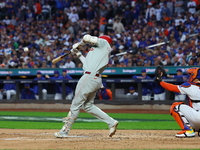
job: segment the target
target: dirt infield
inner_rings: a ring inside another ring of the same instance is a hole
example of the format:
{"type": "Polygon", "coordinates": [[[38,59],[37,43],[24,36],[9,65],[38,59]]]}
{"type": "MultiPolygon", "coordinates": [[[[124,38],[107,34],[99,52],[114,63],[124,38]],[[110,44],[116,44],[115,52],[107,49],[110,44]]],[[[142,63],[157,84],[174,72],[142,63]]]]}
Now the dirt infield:
{"type": "MultiPolygon", "coordinates": [[[[200,138],[196,134],[196,137],[192,138],[175,138],[176,130],[117,130],[116,135],[113,136],[113,138],[108,137],[108,130],[74,130],[72,129],[70,133],[68,138],[54,138],[53,133],[59,130],[33,130],[11,129],[0,129],[0,149],[195,149],[200,148],[199,142],[200,138]]],[[[164,114],[168,114],[170,111],[154,110],[105,110],[106,113],[112,112],[114,113],[118,112],[119,113],[141,113],[164,114]]],[[[17,111],[45,111],[43,110],[14,110],[17,111]]],[[[61,110],[59,111],[68,112],[65,110],[61,110]]],[[[3,110],[6,111],[14,111],[12,110],[3,110]]],[[[50,112],[55,111],[53,110],[49,110],[50,112]]]]}
{"type": "Polygon", "coordinates": [[[173,149],[177,148],[184,149],[195,149],[200,148],[199,143],[200,137],[197,136],[193,138],[175,138],[174,136],[177,131],[173,131],[169,130],[170,131],[150,130],[118,130],[116,134],[112,138],[108,137],[108,130],[72,130],[68,138],[54,138],[53,133],[58,130],[33,130],[11,129],[0,129],[0,149],[173,149]]]}

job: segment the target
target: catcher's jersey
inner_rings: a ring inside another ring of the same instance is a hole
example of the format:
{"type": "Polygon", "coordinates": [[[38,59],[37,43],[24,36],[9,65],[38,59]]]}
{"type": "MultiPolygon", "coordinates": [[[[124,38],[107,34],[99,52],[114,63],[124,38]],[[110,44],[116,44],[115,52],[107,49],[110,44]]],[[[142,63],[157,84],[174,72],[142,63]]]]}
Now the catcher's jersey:
{"type": "MultiPolygon", "coordinates": [[[[200,101],[200,87],[196,85],[192,84],[188,83],[190,82],[187,82],[183,83],[184,84],[178,86],[179,90],[180,90],[181,94],[186,94],[190,99],[194,101],[196,100],[196,101],[200,101]]],[[[193,106],[194,109],[199,110],[200,110],[200,102],[197,103],[193,102],[192,106],[193,106]]]]}
{"type": "Polygon", "coordinates": [[[98,73],[102,74],[100,73],[102,73],[104,68],[108,63],[109,59],[109,55],[111,51],[111,48],[109,44],[106,40],[99,38],[98,39],[97,47],[91,47],[91,48],[87,55],[83,65],[83,70],[86,71],[98,73]],[[102,70],[99,69],[103,68],[102,69],[102,70]]]}

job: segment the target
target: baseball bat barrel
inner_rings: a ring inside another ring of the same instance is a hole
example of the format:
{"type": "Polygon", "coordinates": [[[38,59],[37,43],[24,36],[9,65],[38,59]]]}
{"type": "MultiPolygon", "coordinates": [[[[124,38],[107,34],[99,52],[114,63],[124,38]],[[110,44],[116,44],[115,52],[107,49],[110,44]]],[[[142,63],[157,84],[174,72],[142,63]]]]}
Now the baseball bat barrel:
{"type": "Polygon", "coordinates": [[[129,51],[122,52],[114,55],[111,55],[110,58],[115,57],[113,56],[118,56],[123,55],[128,53],[132,53],[134,51],[129,50],[129,51]]]}
{"type": "Polygon", "coordinates": [[[53,65],[54,64],[60,61],[71,53],[71,51],[67,53],[56,58],[52,60],[53,65]]]}
{"type": "Polygon", "coordinates": [[[167,42],[163,42],[161,43],[154,44],[146,47],[148,48],[152,48],[157,46],[161,46],[162,45],[167,44],[167,42]]]}

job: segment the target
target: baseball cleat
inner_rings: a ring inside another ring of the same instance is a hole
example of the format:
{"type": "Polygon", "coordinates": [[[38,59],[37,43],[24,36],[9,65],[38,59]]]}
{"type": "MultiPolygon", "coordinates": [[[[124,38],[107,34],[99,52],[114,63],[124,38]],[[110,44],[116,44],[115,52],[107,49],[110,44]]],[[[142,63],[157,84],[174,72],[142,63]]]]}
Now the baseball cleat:
{"type": "Polygon", "coordinates": [[[54,136],[58,138],[63,138],[68,137],[68,134],[66,132],[58,131],[60,132],[56,132],[55,131],[54,136]]]}
{"type": "Polygon", "coordinates": [[[115,134],[117,127],[119,123],[118,121],[115,121],[114,124],[110,129],[109,137],[111,137],[115,134]]]}
{"type": "Polygon", "coordinates": [[[195,133],[193,129],[191,127],[190,130],[185,130],[181,131],[176,134],[176,137],[180,138],[184,138],[195,137],[195,133]]]}

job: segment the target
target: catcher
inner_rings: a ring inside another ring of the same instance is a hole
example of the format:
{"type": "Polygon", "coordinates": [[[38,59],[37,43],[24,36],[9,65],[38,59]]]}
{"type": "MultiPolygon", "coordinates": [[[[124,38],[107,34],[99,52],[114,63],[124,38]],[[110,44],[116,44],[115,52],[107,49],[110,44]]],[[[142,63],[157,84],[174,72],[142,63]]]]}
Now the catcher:
{"type": "Polygon", "coordinates": [[[164,69],[160,66],[158,66],[155,71],[155,77],[156,75],[155,81],[161,85],[161,86],[167,90],[174,92],[176,92],[187,95],[189,100],[189,101],[188,105],[183,102],[177,102],[173,103],[170,109],[170,113],[181,128],[183,130],[176,134],[176,137],[186,138],[189,137],[195,137],[195,132],[198,132],[199,137],[200,135],[200,93],[200,68],[191,68],[187,70],[188,75],[189,73],[189,77],[188,81],[180,85],[176,85],[168,83],[162,81],[162,77],[166,75],[166,73],[164,69]]]}

